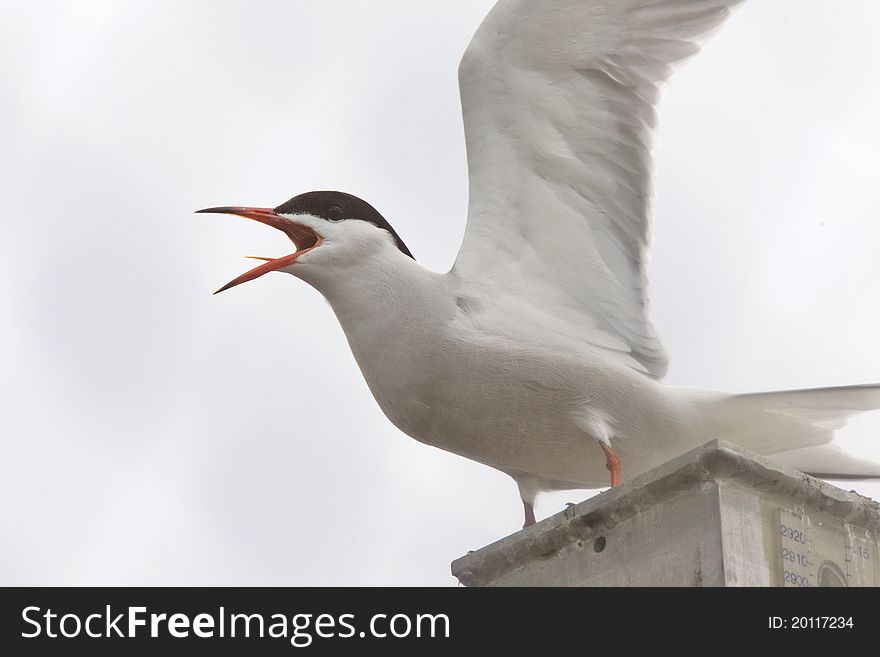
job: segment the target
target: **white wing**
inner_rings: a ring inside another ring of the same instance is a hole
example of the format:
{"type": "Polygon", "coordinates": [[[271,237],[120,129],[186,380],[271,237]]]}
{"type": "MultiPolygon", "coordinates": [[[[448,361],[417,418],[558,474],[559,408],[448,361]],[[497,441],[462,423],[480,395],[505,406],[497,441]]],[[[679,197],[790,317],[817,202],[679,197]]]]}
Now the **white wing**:
{"type": "Polygon", "coordinates": [[[493,315],[546,323],[552,330],[612,354],[632,367],[660,379],[667,369],[667,359],[648,317],[644,263],[648,243],[652,186],[652,147],[660,85],[672,74],[672,65],[697,52],[699,46],[741,0],[500,0],[477,31],[461,63],[460,78],[470,177],[470,205],[466,235],[453,271],[461,279],[462,290],[492,307],[493,315]],[[534,318],[537,311],[546,314],[543,320],[534,318]]]}

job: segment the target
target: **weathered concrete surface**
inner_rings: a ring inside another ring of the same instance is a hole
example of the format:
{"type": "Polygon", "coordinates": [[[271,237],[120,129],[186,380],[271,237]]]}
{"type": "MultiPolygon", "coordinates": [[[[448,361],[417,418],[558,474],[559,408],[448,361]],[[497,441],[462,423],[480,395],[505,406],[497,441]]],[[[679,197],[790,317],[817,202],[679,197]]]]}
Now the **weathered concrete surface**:
{"type": "Polygon", "coordinates": [[[722,441],[715,441],[519,532],[453,562],[452,573],[467,586],[737,586],[816,585],[840,579],[852,586],[880,586],[880,550],[880,505],[854,493],[848,492],[722,441]]]}

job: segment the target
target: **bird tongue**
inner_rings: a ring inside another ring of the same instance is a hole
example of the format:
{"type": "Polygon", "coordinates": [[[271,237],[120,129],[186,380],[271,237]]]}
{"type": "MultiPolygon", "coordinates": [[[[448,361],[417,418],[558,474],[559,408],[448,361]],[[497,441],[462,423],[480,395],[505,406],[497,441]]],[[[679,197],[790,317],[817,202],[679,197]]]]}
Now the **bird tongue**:
{"type": "Polygon", "coordinates": [[[214,294],[219,293],[241,284],[258,278],[267,273],[281,269],[294,263],[299,256],[315,247],[320,239],[316,233],[308,228],[276,214],[273,209],[265,208],[225,206],[200,210],[196,213],[228,214],[240,216],[260,222],[285,232],[297,246],[297,252],[277,259],[257,257],[252,259],[263,260],[264,263],[234,279],[218,290],[214,294]]]}

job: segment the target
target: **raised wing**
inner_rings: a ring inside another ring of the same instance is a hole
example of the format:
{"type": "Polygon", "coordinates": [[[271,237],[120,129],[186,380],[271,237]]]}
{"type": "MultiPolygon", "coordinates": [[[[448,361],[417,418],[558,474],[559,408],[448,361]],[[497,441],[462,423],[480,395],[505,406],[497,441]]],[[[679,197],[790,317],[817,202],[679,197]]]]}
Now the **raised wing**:
{"type": "Polygon", "coordinates": [[[699,46],[741,0],[500,0],[480,27],[461,62],[460,81],[470,176],[470,205],[466,236],[454,268],[464,290],[509,314],[541,309],[555,329],[612,354],[632,367],[660,379],[667,369],[667,359],[648,317],[644,264],[649,235],[652,188],[652,149],[659,89],[676,64],[698,51],[699,46]]]}

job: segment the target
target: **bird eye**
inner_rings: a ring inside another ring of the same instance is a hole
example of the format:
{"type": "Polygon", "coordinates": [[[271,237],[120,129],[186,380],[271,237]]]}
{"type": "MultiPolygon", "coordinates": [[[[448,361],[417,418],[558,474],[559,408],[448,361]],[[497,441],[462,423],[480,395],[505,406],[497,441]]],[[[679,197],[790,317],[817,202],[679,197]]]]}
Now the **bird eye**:
{"type": "Polygon", "coordinates": [[[328,217],[331,221],[340,220],[343,218],[343,210],[341,206],[336,204],[332,204],[328,209],[328,217]]]}

